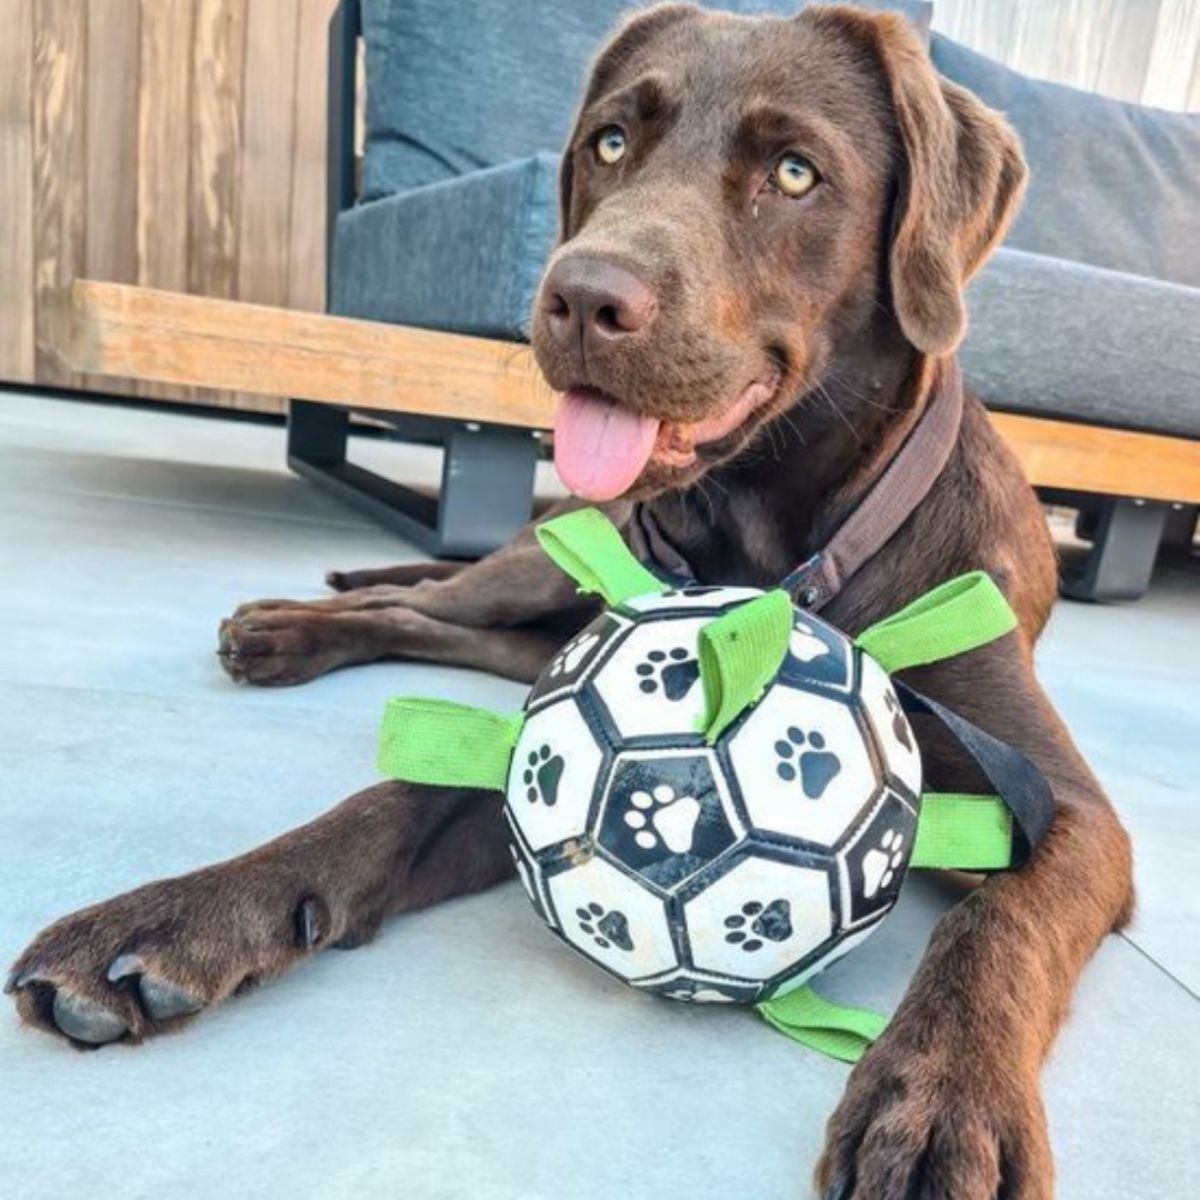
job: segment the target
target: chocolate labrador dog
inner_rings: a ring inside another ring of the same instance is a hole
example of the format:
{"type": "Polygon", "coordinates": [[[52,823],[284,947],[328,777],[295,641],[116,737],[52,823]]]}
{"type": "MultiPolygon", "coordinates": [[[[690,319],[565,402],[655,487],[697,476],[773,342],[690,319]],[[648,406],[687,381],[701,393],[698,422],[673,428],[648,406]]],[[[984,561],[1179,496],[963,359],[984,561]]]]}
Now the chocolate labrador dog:
{"type": "MultiPolygon", "coordinates": [[[[999,116],[935,74],[921,43],[900,17],[812,7],[794,19],[742,18],[668,5],[633,17],[597,59],[561,170],[562,238],[539,292],[532,344],[547,381],[563,394],[554,454],[565,482],[631,532],[647,527],[703,581],[772,586],[831,539],[921,418],[965,331],[962,288],[1003,234],[1021,194],[1025,172],[1016,136],[999,116]]],[[[910,671],[909,682],[1025,752],[1051,782],[1059,810],[1049,836],[1026,868],[988,880],[944,917],[889,1029],[853,1071],[816,1174],[822,1196],[860,1200],[1046,1200],[1054,1175],[1038,1075],[1079,973],[1103,937],[1126,921],[1133,901],[1128,837],[1033,676],[1032,650],[1055,596],[1055,559],[1038,502],[979,404],[968,397],[946,466],[888,542],[840,589],[823,614],[852,634],[955,574],[984,568],[1000,583],[1021,621],[1016,633],[949,664],[910,671]]],[[[387,783],[353,796],[316,821],[240,858],[145,887],[59,920],[21,954],[8,983],[24,1020],[86,1046],[159,1034],[325,947],[354,947],[372,938],[384,917],[495,883],[512,873],[499,795],[387,783]]],[[[341,595],[314,603],[266,601],[241,607],[222,627],[220,655],[235,680],[292,685],[346,664],[393,657],[459,663],[529,681],[593,610],[525,535],[479,564],[413,566],[329,577],[341,595]]],[[[956,751],[919,724],[931,787],[983,790],[956,751]]]]}

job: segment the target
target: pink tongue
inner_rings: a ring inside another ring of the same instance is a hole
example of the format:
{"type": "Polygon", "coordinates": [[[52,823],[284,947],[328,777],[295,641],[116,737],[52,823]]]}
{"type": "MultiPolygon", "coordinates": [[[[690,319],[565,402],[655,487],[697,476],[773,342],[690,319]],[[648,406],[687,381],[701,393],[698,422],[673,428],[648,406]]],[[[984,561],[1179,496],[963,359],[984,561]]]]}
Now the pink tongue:
{"type": "Polygon", "coordinates": [[[606,501],[618,497],[632,486],[644,468],[652,452],[660,424],[658,419],[635,414],[616,405],[591,389],[573,389],[564,394],[556,414],[554,446],[555,465],[564,484],[579,497],[594,501],[606,501]]]}

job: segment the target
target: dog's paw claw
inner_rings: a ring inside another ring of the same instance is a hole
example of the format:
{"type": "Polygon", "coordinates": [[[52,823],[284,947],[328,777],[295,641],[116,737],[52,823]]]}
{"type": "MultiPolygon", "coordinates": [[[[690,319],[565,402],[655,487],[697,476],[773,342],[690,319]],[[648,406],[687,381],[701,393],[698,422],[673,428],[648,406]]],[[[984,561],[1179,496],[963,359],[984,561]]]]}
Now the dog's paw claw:
{"type": "Polygon", "coordinates": [[[52,1013],[55,1024],[68,1037],[77,1042],[97,1046],[117,1040],[127,1032],[128,1025],[124,1018],[92,1000],[56,989],[52,1005],[52,1013]]]}
{"type": "Polygon", "coordinates": [[[316,897],[309,896],[304,898],[297,907],[294,920],[298,945],[307,950],[313,949],[328,936],[331,922],[329,911],[324,902],[316,897]]]}
{"type": "Polygon", "coordinates": [[[204,1008],[204,1000],[181,986],[147,975],[142,975],[138,984],[141,1001],[148,1014],[156,1021],[165,1021],[197,1013],[204,1008]]]}
{"type": "Polygon", "coordinates": [[[152,1019],[162,1021],[198,1013],[205,1005],[203,998],[184,987],[151,974],[144,960],[137,954],[127,953],[118,956],[110,965],[106,973],[108,980],[115,983],[130,977],[137,977],[137,986],[142,1006],[152,1019]]]}
{"type": "Polygon", "coordinates": [[[131,953],[125,953],[117,956],[110,964],[106,972],[106,976],[109,981],[115,983],[127,977],[144,973],[147,969],[144,961],[139,955],[131,953]]]}

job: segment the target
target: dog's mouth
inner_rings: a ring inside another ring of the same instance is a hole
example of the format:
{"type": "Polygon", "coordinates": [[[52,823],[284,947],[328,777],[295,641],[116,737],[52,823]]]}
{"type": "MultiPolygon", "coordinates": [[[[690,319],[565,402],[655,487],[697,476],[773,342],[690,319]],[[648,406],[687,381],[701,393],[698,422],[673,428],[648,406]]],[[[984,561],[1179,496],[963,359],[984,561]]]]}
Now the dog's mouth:
{"type": "Polygon", "coordinates": [[[554,430],[554,461],[561,479],[574,494],[596,503],[615,499],[631,489],[650,463],[665,474],[682,473],[695,464],[703,447],[712,447],[734,436],[752,414],[769,404],[780,387],[780,375],[776,373],[746,385],[734,400],[714,415],[694,422],[669,420],[635,412],[607,394],[589,387],[569,388],[563,395],[556,414],[554,430]]]}

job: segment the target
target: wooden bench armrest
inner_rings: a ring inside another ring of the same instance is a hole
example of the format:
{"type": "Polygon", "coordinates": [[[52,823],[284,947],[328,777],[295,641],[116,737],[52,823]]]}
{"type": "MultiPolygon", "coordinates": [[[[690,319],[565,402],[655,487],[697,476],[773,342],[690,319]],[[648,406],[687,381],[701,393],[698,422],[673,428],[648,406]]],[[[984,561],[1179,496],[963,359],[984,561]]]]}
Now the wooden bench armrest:
{"type": "MultiPolygon", "coordinates": [[[[73,370],[332,403],[363,410],[381,410],[489,424],[542,428],[551,426],[555,398],[543,381],[527,345],[89,280],[76,280],[65,301],[57,341],[60,355],[73,370]]],[[[1066,490],[1165,501],[1200,503],[1200,442],[1023,415],[993,414],[994,423],[1016,452],[1032,484],[1066,490]]]]}

